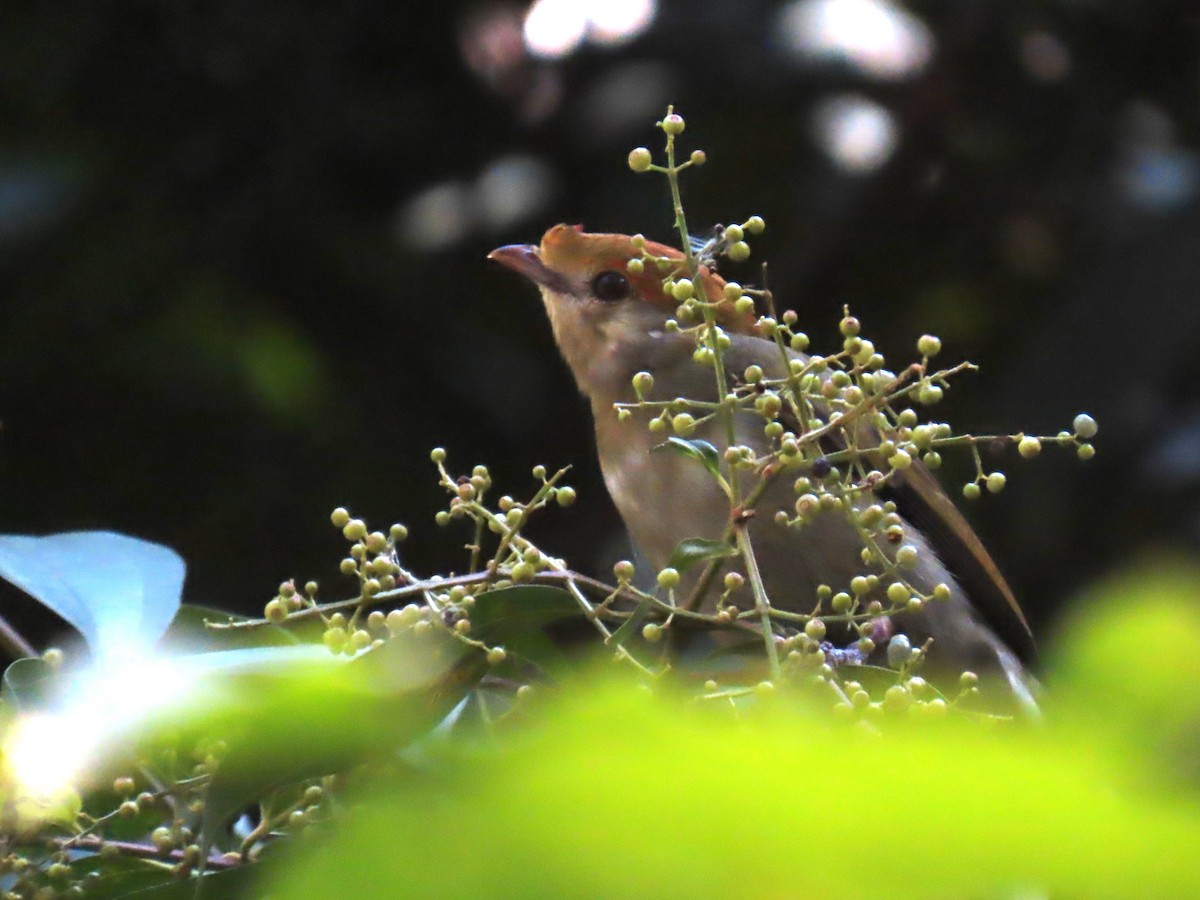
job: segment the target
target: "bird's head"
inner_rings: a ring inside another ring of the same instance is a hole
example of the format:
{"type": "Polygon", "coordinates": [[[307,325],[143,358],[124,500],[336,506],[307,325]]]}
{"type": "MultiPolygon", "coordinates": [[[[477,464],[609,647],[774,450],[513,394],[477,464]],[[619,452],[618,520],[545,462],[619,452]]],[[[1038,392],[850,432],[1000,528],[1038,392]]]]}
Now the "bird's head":
{"type": "MultiPolygon", "coordinates": [[[[681,251],[649,240],[639,249],[630,235],[587,233],[581,227],[561,224],[548,229],[539,245],[508,245],[492,251],[488,257],[524,275],[538,285],[560,349],[583,391],[592,396],[611,393],[616,378],[625,380],[641,366],[630,361],[647,358],[647,342],[662,341],[666,320],[674,316],[678,302],[664,290],[664,280],[673,273],[648,260],[641,272],[630,272],[628,262],[642,258],[643,250],[654,257],[683,261],[681,251]]],[[[738,314],[730,301],[723,299],[724,279],[703,267],[699,279],[706,298],[717,303],[717,321],[730,331],[749,332],[754,317],[738,314]]]]}

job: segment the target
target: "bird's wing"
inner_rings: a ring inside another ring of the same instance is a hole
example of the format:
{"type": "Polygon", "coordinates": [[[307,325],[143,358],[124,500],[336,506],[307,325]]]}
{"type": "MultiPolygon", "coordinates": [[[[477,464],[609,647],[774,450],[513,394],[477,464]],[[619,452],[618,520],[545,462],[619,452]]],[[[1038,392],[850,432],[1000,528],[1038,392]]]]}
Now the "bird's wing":
{"type": "MultiPolygon", "coordinates": [[[[955,504],[947,495],[931,471],[917,459],[908,469],[894,474],[887,485],[880,490],[880,497],[894,501],[900,515],[925,535],[941,561],[955,576],[964,591],[992,628],[1023,661],[1030,662],[1036,657],[1036,650],[1029,625],[1007,582],[989,553],[955,504]]],[[[752,362],[761,365],[771,378],[784,375],[780,354],[774,344],[755,336],[735,336],[726,360],[733,374],[752,362]]],[[[859,438],[866,447],[877,445],[881,439],[875,427],[859,424],[859,438]]],[[[799,435],[803,431],[786,406],[780,417],[786,427],[799,435]]],[[[829,435],[827,452],[845,445],[843,436],[836,431],[829,435]]],[[[802,354],[787,354],[804,359],[802,354]]],[[[824,419],[823,409],[817,413],[824,419]]]]}
{"type": "Polygon", "coordinates": [[[989,553],[953,501],[948,497],[935,477],[923,463],[915,461],[908,469],[897,473],[881,493],[885,499],[893,499],[901,516],[917,527],[929,540],[939,558],[956,577],[966,594],[996,632],[1024,662],[1033,662],[1036,651],[1030,627],[1007,582],[989,553]]]}

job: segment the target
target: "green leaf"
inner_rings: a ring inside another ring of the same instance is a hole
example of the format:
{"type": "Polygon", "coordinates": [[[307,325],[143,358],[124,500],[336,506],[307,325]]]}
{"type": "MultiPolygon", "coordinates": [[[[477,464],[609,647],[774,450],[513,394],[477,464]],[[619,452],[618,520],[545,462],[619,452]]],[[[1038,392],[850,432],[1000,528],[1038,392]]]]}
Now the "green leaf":
{"type": "Polygon", "coordinates": [[[391,753],[438,724],[476,684],[486,669],[485,655],[441,628],[427,633],[402,632],[379,647],[343,664],[322,648],[263,648],[208,655],[263,654],[318,649],[325,654],[326,662],[311,658],[286,665],[263,665],[236,672],[224,671],[208,679],[197,694],[203,701],[160,723],[167,729],[187,729],[225,740],[228,748],[210,782],[205,802],[205,820],[202,845],[207,851],[225,825],[238,811],[280,786],[351,767],[366,760],[391,753]]]}
{"type": "Polygon", "coordinates": [[[728,542],[694,537],[685,539],[678,544],[672,553],[667,565],[682,572],[696,563],[707,560],[732,556],[736,554],[736,550],[728,542]]]}
{"type": "Polygon", "coordinates": [[[582,615],[578,602],[566,590],[546,585],[525,585],[502,588],[477,595],[471,611],[472,636],[494,646],[502,646],[553,675],[563,674],[570,665],[562,650],[542,631],[546,626],[582,615]]]}
{"type": "Polygon", "coordinates": [[[631,616],[622,623],[612,636],[611,643],[615,645],[623,645],[646,618],[654,606],[649,600],[642,600],[637,606],[631,616]]]}
{"type": "Polygon", "coordinates": [[[700,462],[711,473],[715,476],[719,476],[720,459],[719,454],[715,446],[706,441],[698,439],[686,439],[675,436],[670,436],[665,443],[655,446],[655,450],[665,449],[700,462]]]}
{"type": "Polygon", "coordinates": [[[117,533],[100,531],[63,533],[40,537],[0,534],[0,575],[38,600],[79,631],[96,657],[119,656],[130,648],[149,649],[166,630],[178,610],[185,571],[183,560],[170,548],[117,533]]]}
{"type": "MultiPolygon", "coordinates": [[[[800,696],[780,692],[733,715],[723,704],[686,705],[669,690],[651,697],[598,675],[588,687],[528,711],[536,723],[506,746],[448,755],[436,778],[366,781],[329,842],[292,846],[289,862],[263,894],[284,898],[364,897],[392,893],[462,897],[507,896],[759,896],[786,893],[812,896],[965,897],[1008,896],[1025,891],[1053,897],[1178,896],[1200,881],[1200,805],[1194,792],[1180,791],[1172,772],[1145,772],[1145,757],[1113,744],[1104,715],[1092,715],[1085,729],[1049,719],[1042,728],[984,728],[971,721],[886,720],[869,736],[829,724],[826,699],[808,711],[800,696]],[[879,833],[868,839],[870,866],[823,865],[830,836],[861,833],[865,815],[882,815],[880,777],[871,777],[871,763],[904,775],[893,802],[909,840],[879,833]],[[869,760],[862,771],[835,778],[820,812],[781,793],[780,773],[828,772],[855,760],[869,760]],[[724,824],[718,853],[696,839],[713,822],[724,824]],[[737,769],[736,776],[713,778],[714,765],[737,769]],[[447,848],[486,848],[486,852],[457,852],[447,865],[447,848]]],[[[1194,697],[1200,682],[1187,677],[1176,688],[1194,697]]]]}
{"type": "Polygon", "coordinates": [[[25,711],[44,708],[58,696],[62,685],[56,671],[41,658],[25,658],[14,661],[4,672],[0,699],[15,709],[25,711]]]}
{"type": "Polygon", "coordinates": [[[94,894],[90,888],[86,895],[91,900],[174,900],[192,900],[209,898],[231,900],[262,897],[262,882],[269,873],[264,868],[264,862],[251,865],[206,872],[201,876],[183,880],[174,879],[168,871],[160,869],[156,872],[134,871],[104,879],[97,883],[94,894]]]}
{"type": "MultiPolygon", "coordinates": [[[[247,617],[239,616],[204,606],[183,604],[179,608],[169,628],[159,643],[159,649],[166,651],[182,651],[193,652],[238,649],[267,646],[291,646],[301,643],[300,638],[290,630],[273,625],[264,625],[246,629],[215,629],[207,627],[206,623],[229,623],[249,621],[247,617]]],[[[315,622],[319,626],[320,620],[316,618],[315,622]]]]}

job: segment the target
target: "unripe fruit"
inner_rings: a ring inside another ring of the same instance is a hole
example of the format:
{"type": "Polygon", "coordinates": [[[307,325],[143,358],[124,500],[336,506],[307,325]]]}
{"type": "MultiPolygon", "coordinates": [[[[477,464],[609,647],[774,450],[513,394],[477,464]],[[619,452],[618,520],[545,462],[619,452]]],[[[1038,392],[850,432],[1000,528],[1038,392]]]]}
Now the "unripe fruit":
{"type": "Polygon", "coordinates": [[[663,130],[668,134],[673,136],[681,134],[685,129],[686,125],[684,119],[677,114],[672,113],[664,118],[662,125],[663,130]]]}
{"type": "Polygon", "coordinates": [[[685,437],[691,434],[695,427],[695,419],[690,413],[679,413],[672,418],[671,423],[672,428],[678,436],[685,437]]]}
{"type": "Polygon", "coordinates": [[[652,157],[650,151],[642,146],[630,151],[627,161],[630,169],[635,172],[639,173],[647,171],[651,167],[652,161],[652,157]]]}

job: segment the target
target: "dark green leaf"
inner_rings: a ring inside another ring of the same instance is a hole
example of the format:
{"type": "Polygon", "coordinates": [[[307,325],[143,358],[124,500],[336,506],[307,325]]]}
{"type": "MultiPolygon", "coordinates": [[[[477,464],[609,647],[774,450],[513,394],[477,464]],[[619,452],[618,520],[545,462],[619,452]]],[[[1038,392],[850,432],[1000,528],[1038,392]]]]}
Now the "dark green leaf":
{"type": "Polygon", "coordinates": [[[736,551],[731,545],[724,541],[694,537],[685,539],[678,544],[672,553],[667,565],[676,569],[681,572],[698,562],[735,555],[736,551]]]}
{"type": "Polygon", "coordinates": [[[524,585],[497,589],[476,596],[471,612],[472,636],[494,646],[502,646],[551,674],[561,674],[569,666],[563,652],[542,631],[548,625],[582,615],[579,605],[569,592],[559,588],[543,585],[524,585]]]}
{"type": "Polygon", "coordinates": [[[665,443],[656,446],[654,450],[665,449],[700,462],[712,475],[719,475],[720,458],[717,449],[709,442],[698,439],[686,439],[675,436],[670,436],[665,443]]]}
{"type": "MultiPolygon", "coordinates": [[[[238,672],[220,672],[202,691],[205,707],[182,715],[168,725],[196,728],[203,734],[222,737],[228,746],[210,783],[205,802],[204,848],[210,847],[216,835],[238,811],[279,786],[348,768],[403,746],[441,721],[479,680],[487,666],[483,653],[437,628],[421,636],[408,630],[350,662],[309,660],[288,665],[265,665],[238,672]]],[[[212,655],[226,656],[273,652],[282,659],[287,650],[310,649],[298,647],[235,651],[212,655]]]]}
{"type": "Polygon", "coordinates": [[[124,653],[128,648],[149,649],[165,631],[178,610],[185,570],[183,561],[171,548],[111,532],[69,532],[40,537],[0,534],[0,575],[34,597],[78,630],[97,657],[124,653]]]}
{"type": "Polygon", "coordinates": [[[653,607],[651,601],[643,600],[638,604],[633,613],[613,634],[610,642],[615,645],[623,645],[645,619],[653,607]]]}

